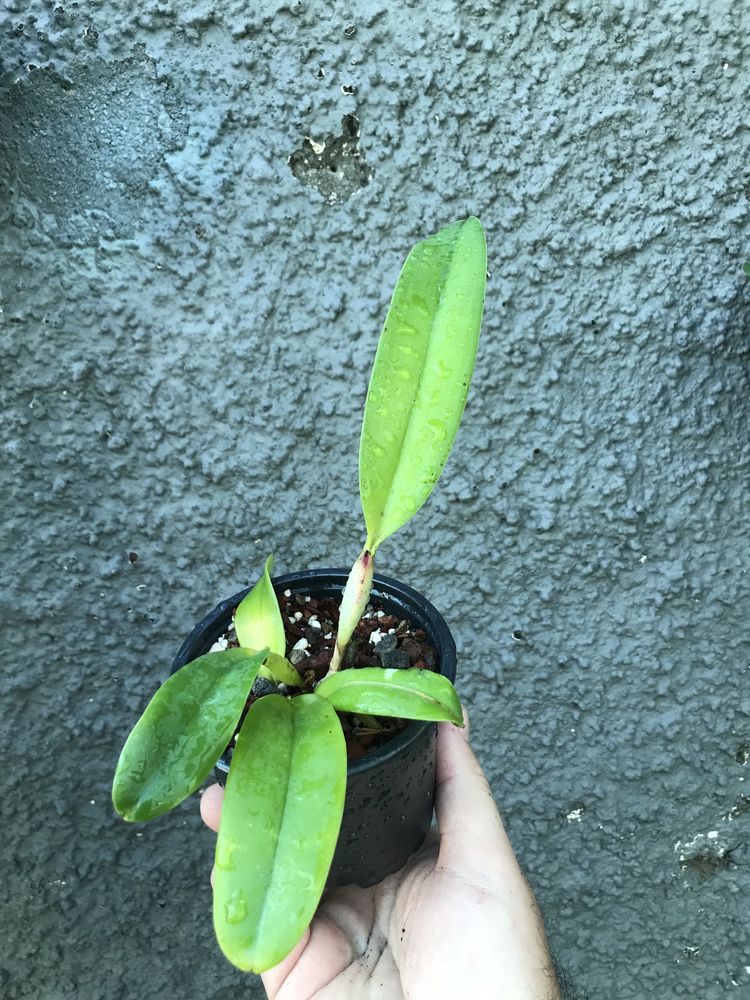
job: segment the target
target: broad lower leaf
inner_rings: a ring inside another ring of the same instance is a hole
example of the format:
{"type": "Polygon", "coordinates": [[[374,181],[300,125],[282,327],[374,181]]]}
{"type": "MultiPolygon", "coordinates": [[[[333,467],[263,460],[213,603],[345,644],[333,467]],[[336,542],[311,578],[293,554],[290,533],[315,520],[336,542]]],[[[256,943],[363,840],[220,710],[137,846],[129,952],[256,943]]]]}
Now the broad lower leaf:
{"type": "Polygon", "coordinates": [[[480,222],[473,217],[449,226],[413,247],[403,267],[394,292],[378,346],[367,397],[360,446],[359,470],[361,499],[367,528],[366,549],[373,553],[383,540],[403,525],[416,513],[431,493],[449,455],[463,412],[474,364],[482,316],[487,262],[484,234],[480,222]]]}
{"type": "Polygon", "coordinates": [[[402,718],[423,721],[449,721],[459,725],[464,724],[461,705],[453,685],[446,677],[429,670],[403,669],[359,668],[344,670],[326,677],[316,688],[317,695],[328,700],[336,710],[370,715],[402,718]]]}
{"type": "Polygon", "coordinates": [[[216,850],[214,881],[214,924],[218,941],[226,957],[238,968],[259,973],[273,967],[287,955],[298,942],[312,918],[322,894],[334,852],[343,813],[347,767],[345,743],[340,724],[332,705],[313,694],[290,699],[270,694],[258,700],[249,710],[236,744],[227,781],[216,850]]]}
{"type": "Polygon", "coordinates": [[[286,648],[284,626],[276,595],[273,589],[270,576],[273,569],[273,556],[268,556],[262,577],[245,597],[236,610],[234,622],[239,643],[243,647],[254,650],[267,647],[274,653],[283,656],[286,648]]]}
{"type": "Polygon", "coordinates": [[[182,667],[158,689],[130,734],[121,753],[114,778],[112,794],[115,810],[128,821],[148,820],[173,808],[199,787],[208,775],[230,741],[257,673],[268,651],[252,652],[241,649],[230,649],[203,655],[182,667]]]}

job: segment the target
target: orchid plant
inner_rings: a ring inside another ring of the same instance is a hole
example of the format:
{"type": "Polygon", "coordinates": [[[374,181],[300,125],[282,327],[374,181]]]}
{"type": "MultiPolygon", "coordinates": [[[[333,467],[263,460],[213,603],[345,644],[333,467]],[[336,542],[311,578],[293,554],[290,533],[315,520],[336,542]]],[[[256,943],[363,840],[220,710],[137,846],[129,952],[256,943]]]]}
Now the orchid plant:
{"type": "Polygon", "coordinates": [[[283,620],[271,581],[272,557],[268,558],[261,578],[237,607],[234,620],[239,647],[205,654],[182,667],[159,688],[130,734],[121,753],[113,782],[113,806],[127,822],[149,820],[170,810],[199,788],[235,735],[254,682],[259,675],[280,683],[284,692],[258,697],[249,708],[234,742],[216,848],[214,887],[214,927],[224,955],[240,969],[262,973],[290,953],[312,918],[325,886],[341,824],[346,789],[347,754],[338,712],[462,724],[461,705],[450,681],[434,671],[414,669],[347,668],[347,646],[367,605],[373,579],[375,553],[383,541],[405,524],[427,500],[446,462],[462,417],[475,358],[483,309],[486,269],[485,237],[479,221],[473,217],[450,225],[412,248],[400,274],[380,338],[366,401],[359,456],[359,481],[366,531],[364,547],[354,564],[342,596],[338,632],[328,674],[311,690],[287,658],[283,620]]]}

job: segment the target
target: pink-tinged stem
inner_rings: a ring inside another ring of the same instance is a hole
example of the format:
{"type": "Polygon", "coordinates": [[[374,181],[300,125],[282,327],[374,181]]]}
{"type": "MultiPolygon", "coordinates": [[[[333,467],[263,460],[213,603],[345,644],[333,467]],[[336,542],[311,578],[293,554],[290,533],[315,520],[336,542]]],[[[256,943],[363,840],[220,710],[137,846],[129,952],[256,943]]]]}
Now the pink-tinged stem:
{"type": "Polygon", "coordinates": [[[355,562],[350,573],[343,593],[340,609],[339,627],[332,658],[328,674],[335,673],[340,669],[345,651],[353,633],[366,608],[372,587],[374,567],[374,558],[372,553],[365,549],[355,562]]]}

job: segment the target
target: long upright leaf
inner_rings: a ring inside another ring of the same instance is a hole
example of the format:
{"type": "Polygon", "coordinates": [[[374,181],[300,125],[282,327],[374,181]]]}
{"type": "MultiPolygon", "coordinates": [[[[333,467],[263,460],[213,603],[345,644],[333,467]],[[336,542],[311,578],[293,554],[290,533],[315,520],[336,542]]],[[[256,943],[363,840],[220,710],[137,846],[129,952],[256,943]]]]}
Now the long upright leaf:
{"type": "Polygon", "coordinates": [[[382,541],[409,520],[427,499],[448,458],[463,412],[475,358],[483,308],[486,268],[486,245],[480,221],[473,217],[453,224],[415,246],[407,257],[394,292],[377,350],[367,398],[360,445],[360,491],[368,536],[365,548],[373,553],[382,541]]]}
{"type": "Polygon", "coordinates": [[[329,700],[336,710],[424,721],[450,721],[462,726],[463,718],[460,702],[453,686],[446,677],[429,670],[369,668],[344,670],[327,676],[316,688],[316,695],[329,700]]]}
{"type": "Polygon", "coordinates": [[[250,709],[238,738],[228,776],[216,849],[214,884],[214,925],[219,943],[226,957],[241,970],[263,972],[279,962],[293,949],[311,920],[323,891],[339,832],[344,803],[347,764],[344,737],[336,714],[330,703],[314,695],[304,695],[288,700],[276,694],[259,699],[250,709]]]}
{"type": "Polygon", "coordinates": [[[115,810],[128,821],[148,820],[173,808],[200,786],[210,772],[230,740],[260,666],[268,651],[252,652],[241,649],[230,649],[219,652],[208,653],[188,663],[175,673],[158,689],[130,734],[121,753],[115,773],[112,794],[115,810]]]}

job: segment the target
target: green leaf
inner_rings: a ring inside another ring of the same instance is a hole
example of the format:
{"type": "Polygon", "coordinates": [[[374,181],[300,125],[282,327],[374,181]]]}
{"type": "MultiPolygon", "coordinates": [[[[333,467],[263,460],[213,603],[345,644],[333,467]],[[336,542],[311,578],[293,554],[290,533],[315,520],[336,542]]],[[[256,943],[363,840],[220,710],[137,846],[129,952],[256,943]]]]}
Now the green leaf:
{"type": "Polygon", "coordinates": [[[360,446],[360,492],[368,536],[365,548],[373,553],[382,541],[403,525],[417,512],[430,494],[449,455],[462,416],[475,359],[482,315],[487,262],[484,234],[480,222],[473,217],[444,228],[435,235],[417,244],[408,255],[395,289],[378,346],[367,397],[360,446]]]}
{"type": "Polygon", "coordinates": [[[250,709],[236,743],[227,782],[216,849],[214,881],[214,924],[218,941],[226,957],[239,969],[261,973],[277,964],[295,947],[314,915],[328,875],[343,815],[347,767],[345,743],[340,723],[330,703],[312,694],[289,699],[271,694],[258,700],[250,709]]]}
{"type": "Polygon", "coordinates": [[[242,649],[229,649],[204,655],[188,663],[170,677],[156,692],[130,734],[120,755],[114,778],[112,796],[115,810],[128,821],[148,820],[173,808],[199,787],[208,775],[230,741],[255,678],[268,650],[253,653],[242,649]]]}
{"type": "Polygon", "coordinates": [[[319,697],[327,699],[338,711],[425,721],[449,721],[463,726],[463,716],[460,702],[453,686],[446,677],[429,670],[366,668],[344,670],[326,677],[317,687],[315,692],[319,697]]]}
{"type": "Polygon", "coordinates": [[[276,595],[273,589],[270,576],[273,569],[273,556],[269,555],[266,561],[264,572],[261,578],[236,608],[234,623],[240,646],[250,649],[259,649],[266,646],[274,653],[284,656],[286,646],[284,626],[276,595]]]}
{"type": "Polygon", "coordinates": [[[284,683],[289,686],[300,686],[301,682],[301,678],[299,673],[291,662],[284,657],[272,652],[267,656],[264,666],[260,670],[261,675],[266,676],[278,683],[284,683]]]}
{"type": "Polygon", "coordinates": [[[743,269],[746,274],[750,275],[750,260],[743,265],[743,269]]]}

